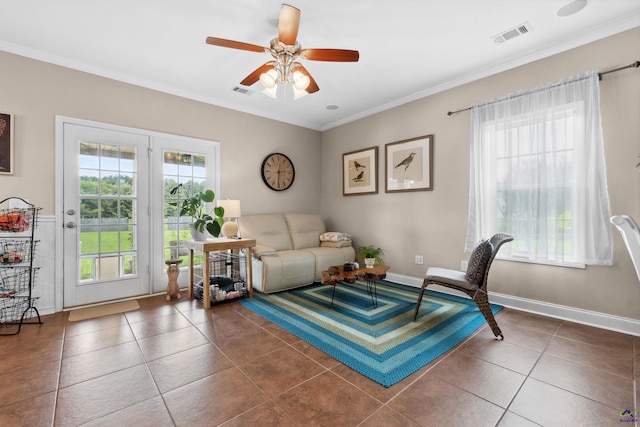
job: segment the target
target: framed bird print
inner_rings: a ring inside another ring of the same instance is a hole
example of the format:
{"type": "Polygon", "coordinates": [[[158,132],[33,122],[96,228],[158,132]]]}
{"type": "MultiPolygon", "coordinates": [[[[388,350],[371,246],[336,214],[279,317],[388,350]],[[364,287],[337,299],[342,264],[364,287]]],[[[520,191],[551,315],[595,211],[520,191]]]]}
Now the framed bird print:
{"type": "Polygon", "coordinates": [[[343,196],[373,194],[378,194],[378,188],[377,159],[378,147],[372,147],[343,154],[343,196]]]}
{"type": "Polygon", "coordinates": [[[433,189],[432,169],[433,163],[433,151],[434,135],[427,135],[419,137],[386,144],[385,149],[385,192],[425,191],[433,189]]]}

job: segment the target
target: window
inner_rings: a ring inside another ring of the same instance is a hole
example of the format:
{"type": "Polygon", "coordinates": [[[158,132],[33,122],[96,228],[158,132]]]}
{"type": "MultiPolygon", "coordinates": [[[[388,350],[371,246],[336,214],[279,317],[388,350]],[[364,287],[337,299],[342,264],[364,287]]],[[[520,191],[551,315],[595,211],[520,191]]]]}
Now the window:
{"type": "Polygon", "coordinates": [[[137,165],[138,149],[134,146],[118,145],[84,141],[79,142],[80,208],[80,255],[79,276],[80,282],[116,279],[137,274],[137,193],[137,165]]]}
{"type": "Polygon", "coordinates": [[[471,139],[471,171],[469,216],[466,249],[470,251],[477,240],[502,231],[514,236],[514,241],[501,250],[500,257],[533,262],[573,266],[587,264],[610,265],[612,258],[609,203],[599,113],[598,75],[594,72],[565,80],[557,84],[533,89],[473,106],[472,112],[471,139]]]}
{"type": "Polygon", "coordinates": [[[181,242],[191,239],[189,228],[193,221],[192,217],[179,217],[180,205],[185,198],[207,189],[207,179],[206,156],[165,149],[163,157],[164,183],[164,221],[165,259],[182,259],[184,265],[188,264],[188,251],[181,242]],[[181,189],[175,190],[181,184],[181,189]]]}

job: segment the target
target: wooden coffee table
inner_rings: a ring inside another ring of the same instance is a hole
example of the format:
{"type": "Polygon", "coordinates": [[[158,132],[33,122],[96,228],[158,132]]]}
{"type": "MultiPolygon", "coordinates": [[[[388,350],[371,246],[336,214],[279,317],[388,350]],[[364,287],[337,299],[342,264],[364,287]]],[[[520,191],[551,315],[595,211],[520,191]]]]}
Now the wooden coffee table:
{"type": "Polygon", "coordinates": [[[384,279],[390,267],[386,265],[376,264],[371,268],[361,268],[351,271],[344,271],[343,265],[337,266],[332,266],[327,270],[322,272],[322,283],[328,285],[333,286],[332,293],[332,306],[334,298],[336,286],[343,284],[353,284],[358,280],[362,280],[366,281],[368,293],[371,295],[373,307],[377,308],[377,290],[376,281],[384,279]]]}

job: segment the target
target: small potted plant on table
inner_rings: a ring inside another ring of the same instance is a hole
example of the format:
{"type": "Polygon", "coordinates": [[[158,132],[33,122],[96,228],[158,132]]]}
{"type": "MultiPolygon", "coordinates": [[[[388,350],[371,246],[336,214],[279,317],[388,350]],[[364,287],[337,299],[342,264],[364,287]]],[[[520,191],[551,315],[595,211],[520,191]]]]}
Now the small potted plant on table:
{"type": "Polygon", "coordinates": [[[374,264],[378,264],[385,265],[381,255],[384,255],[383,249],[376,247],[373,245],[368,245],[370,246],[359,247],[357,253],[358,258],[364,259],[365,265],[368,268],[373,268],[374,264]]]}
{"type": "MultiPolygon", "coordinates": [[[[212,190],[203,190],[189,196],[180,202],[171,202],[172,205],[180,207],[179,216],[191,216],[194,221],[192,225],[192,236],[194,240],[206,240],[206,230],[215,237],[219,236],[223,222],[224,208],[216,206],[213,210],[215,217],[210,214],[206,211],[206,203],[210,203],[214,201],[215,195],[212,190]]],[[[176,195],[183,184],[179,184],[171,190],[169,194],[176,195]]]]}

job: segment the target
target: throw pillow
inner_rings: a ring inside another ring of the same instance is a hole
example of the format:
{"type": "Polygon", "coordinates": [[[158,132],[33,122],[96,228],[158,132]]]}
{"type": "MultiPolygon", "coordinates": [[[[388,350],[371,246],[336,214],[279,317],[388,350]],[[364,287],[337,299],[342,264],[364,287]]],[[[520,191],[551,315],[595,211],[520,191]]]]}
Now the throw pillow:
{"type": "Polygon", "coordinates": [[[320,240],[323,241],[329,241],[336,242],[346,240],[351,240],[351,236],[350,235],[346,233],[336,232],[325,232],[320,235],[320,240]]]}
{"type": "Polygon", "coordinates": [[[486,264],[490,257],[493,247],[489,240],[482,240],[476,244],[476,245],[470,256],[465,277],[468,282],[474,284],[480,284],[484,277],[486,264]]]}

